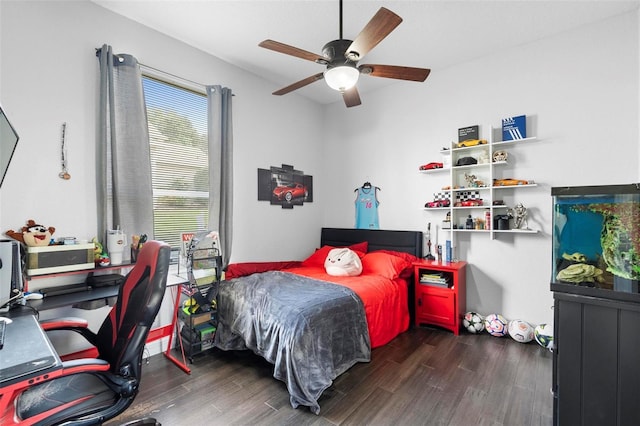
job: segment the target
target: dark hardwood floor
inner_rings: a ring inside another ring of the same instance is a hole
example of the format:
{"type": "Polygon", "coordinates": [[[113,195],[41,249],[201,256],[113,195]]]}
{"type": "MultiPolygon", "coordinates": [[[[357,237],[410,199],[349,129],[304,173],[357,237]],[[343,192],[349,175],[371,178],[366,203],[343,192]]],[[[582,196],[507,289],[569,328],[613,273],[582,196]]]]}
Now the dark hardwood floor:
{"type": "Polygon", "coordinates": [[[152,416],[165,426],[182,425],[471,425],[552,425],[552,397],[551,392],[552,354],[535,343],[521,344],[508,337],[497,338],[484,333],[479,335],[465,334],[456,337],[449,332],[433,328],[412,328],[387,345],[373,350],[371,363],[359,363],[336,379],[320,398],[321,415],[314,415],[305,407],[291,408],[285,384],[273,378],[271,365],[251,353],[213,350],[195,357],[191,375],[185,374],[162,355],[152,356],[144,367],[140,392],[133,404],[124,414],[105,425],[115,426],[137,418],[152,416]]]}

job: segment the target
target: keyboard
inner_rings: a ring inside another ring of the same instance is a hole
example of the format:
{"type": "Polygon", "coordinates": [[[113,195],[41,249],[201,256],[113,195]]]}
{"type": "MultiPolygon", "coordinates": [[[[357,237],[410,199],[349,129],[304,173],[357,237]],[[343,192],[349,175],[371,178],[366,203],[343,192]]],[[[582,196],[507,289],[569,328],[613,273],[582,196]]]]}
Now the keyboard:
{"type": "Polygon", "coordinates": [[[4,321],[0,321],[0,349],[2,349],[4,345],[5,332],[6,328],[6,322],[4,321]]]}

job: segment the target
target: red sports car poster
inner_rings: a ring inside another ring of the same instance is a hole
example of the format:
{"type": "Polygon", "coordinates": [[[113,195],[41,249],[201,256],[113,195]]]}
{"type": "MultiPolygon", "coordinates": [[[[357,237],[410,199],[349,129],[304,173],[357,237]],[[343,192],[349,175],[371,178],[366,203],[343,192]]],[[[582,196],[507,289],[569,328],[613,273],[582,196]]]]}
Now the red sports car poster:
{"type": "Polygon", "coordinates": [[[293,169],[293,166],[282,164],[281,168],[273,166],[268,169],[258,169],[258,201],[268,201],[273,205],[279,205],[283,208],[292,208],[296,205],[302,205],[306,202],[313,202],[313,180],[312,176],[306,175],[301,171],[293,169]]]}

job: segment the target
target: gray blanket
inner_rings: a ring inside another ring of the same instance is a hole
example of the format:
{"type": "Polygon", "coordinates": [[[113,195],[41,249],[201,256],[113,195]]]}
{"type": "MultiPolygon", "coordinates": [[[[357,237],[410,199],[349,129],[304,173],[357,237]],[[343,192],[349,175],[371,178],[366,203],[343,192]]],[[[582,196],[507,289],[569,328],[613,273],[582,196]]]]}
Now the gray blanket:
{"type": "Polygon", "coordinates": [[[218,327],[215,338],[215,346],[223,350],[239,350],[250,349],[274,365],[274,377],[286,383],[290,396],[291,405],[295,408],[301,405],[308,406],[317,415],[320,411],[318,400],[324,390],[329,387],[334,379],[358,362],[369,362],[371,351],[366,318],[362,302],[354,292],[345,287],[279,271],[272,271],[221,282],[218,296],[218,327]]]}

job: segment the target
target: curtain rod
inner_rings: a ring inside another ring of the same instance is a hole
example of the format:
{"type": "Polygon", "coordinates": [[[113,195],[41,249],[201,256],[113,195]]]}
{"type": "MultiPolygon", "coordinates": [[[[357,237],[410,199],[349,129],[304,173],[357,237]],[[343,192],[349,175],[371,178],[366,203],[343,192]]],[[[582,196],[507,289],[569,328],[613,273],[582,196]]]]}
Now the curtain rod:
{"type": "MultiPolygon", "coordinates": [[[[146,70],[150,70],[154,72],[162,75],[169,76],[182,82],[190,84],[195,85],[204,90],[209,86],[213,85],[207,85],[182,77],[176,75],[150,66],[139,62],[138,63],[142,68],[146,68],[146,70]]],[[[234,92],[230,96],[235,97],[236,96],[234,92]]]]}
{"type": "MultiPolygon", "coordinates": [[[[211,86],[212,85],[207,85],[182,77],[176,75],[156,68],[145,64],[138,61],[138,65],[144,68],[148,71],[162,75],[171,77],[184,83],[188,83],[188,85],[195,85],[199,89],[205,90],[207,86],[211,86]]],[[[101,48],[96,48],[96,54],[98,57],[101,48]]],[[[119,57],[118,54],[113,53],[114,56],[119,57]]],[[[231,96],[236,96],[233,92],[231,96]]]]}
{"type": "Polygon", "coordinates": [[[144,71],[152,71],[155,73],[162,75],[169,76],[177,80],[187,83],[195,85],[204,90],[207,86],[207,85],[182,77],[176,75],[150,66],[139,62],[139,64],[144,71]]]}

